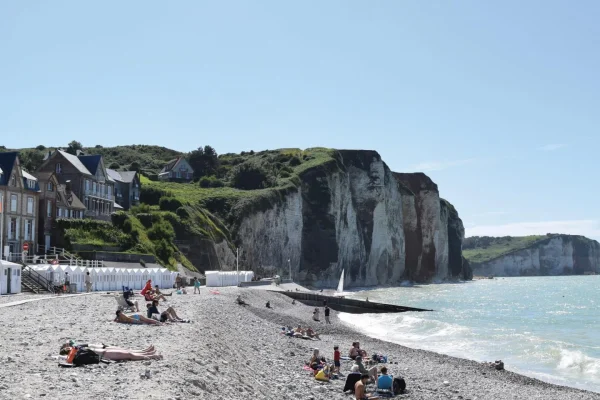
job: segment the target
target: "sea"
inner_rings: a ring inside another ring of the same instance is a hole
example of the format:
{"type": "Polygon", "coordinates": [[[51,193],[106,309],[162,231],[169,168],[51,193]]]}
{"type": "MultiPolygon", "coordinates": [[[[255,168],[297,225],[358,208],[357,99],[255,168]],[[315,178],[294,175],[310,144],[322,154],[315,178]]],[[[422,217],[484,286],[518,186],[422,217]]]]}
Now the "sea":
{"type": "Polygon", "coordinates": [[[372,337],[407,346],[483,362],[504,361],[505,369],[552,383],[600,392],[600,275],[586,276],[493,278],[460,283],[420,285],[357,291],[348,297],[378,302],[429,309],[434,312],[413,312],[390,314],[364,314],[360,315],[340,314],[341,320],[372,337]]]}

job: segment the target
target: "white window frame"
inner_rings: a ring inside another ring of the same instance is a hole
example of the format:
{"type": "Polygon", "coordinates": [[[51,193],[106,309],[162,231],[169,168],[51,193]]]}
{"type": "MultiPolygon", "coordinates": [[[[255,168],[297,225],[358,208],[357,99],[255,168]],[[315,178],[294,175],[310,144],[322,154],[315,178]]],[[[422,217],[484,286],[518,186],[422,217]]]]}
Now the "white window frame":
{"type": "Polygon", "coordinates": [[[28,196],[27,199],[27,214],[29,215],[33,215],[34,213],[34,198],[30,196],[28,196]]]}
{"type": "Polygon", "coordinates": [[[11,212],[16,213],[18,209],[18,195],[14,194],[11,194],[11,199],[10,210],[11,212]]]}

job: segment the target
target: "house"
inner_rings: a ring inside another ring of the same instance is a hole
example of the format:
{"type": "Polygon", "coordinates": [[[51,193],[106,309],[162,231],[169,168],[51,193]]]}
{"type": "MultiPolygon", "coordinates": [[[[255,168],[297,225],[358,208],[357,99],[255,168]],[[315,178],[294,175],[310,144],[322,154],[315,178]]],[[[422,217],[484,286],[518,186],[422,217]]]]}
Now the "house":
{"type": "Polygon", "coordinates": [[[158,175],[158,179],[164,181],[184,182],[188,182],[193,179],[194,171],[186,160],[182,157],[178,157],[165,165],[158,175]]]}
{"type": "Polygon", "coordinates": [[[137,171],[118,171],[110,169],[107,169],[107,175],[115,181],[115,188],[114,192],[115,198],[115,202],[126,210],[129,210],[131,206],[139,205],[141,185],[139,175],[137,171]]]}
{"type": "Polygon", "coordinates": [[[22,169],[17,152],[0,153],[0,207],[3,212],[0,216],[3,220],[0,224],[4,227],[0,234],[2,238],[2,257],[10,261],[20,260],[24,244],[28,244],[31,252],[35,251],[37,244],[36,224],[38,208],[39,186],[37,178],[22,169]]]}
{"type": "Polygon", "coordinates": [[[75,156],[60,150],[54,150],[38,169],[37,173],[45,173],[54,172],[59,183],[66,184],[70,180],[70,188],[73,194],[82,201],[86,209],[84,215],[95,219],[110,220],[110,215],[114,210],[115,206],[114,191],[114,181],[107,175],[102,156],[98,155],[85,155],[75,156]]]}
{"type": "Polygon", "coordinates": [[[52,235],[53,231],[53,222],[60,218],[84,218],[86,208],[79,198],[73,193],[70,180],[61,184],[55,172],[38,172],[34,175],[38,178],[40,189],[38,216],[38,233],[37,237],[40,247],[42,246],[45,251],[53,245],[52,235]]]}

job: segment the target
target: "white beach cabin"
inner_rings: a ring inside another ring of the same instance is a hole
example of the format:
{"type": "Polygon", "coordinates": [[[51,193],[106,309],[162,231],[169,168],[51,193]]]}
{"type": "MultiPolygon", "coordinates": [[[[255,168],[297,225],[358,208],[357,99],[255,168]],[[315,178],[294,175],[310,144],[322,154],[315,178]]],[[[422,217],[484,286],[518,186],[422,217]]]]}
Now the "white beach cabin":
{"type": "Polygon", "coordinates": [[[21,292],[21,281],[22,265],[11,262],[0,260],[0,294],[16,294],[21,292]]]}

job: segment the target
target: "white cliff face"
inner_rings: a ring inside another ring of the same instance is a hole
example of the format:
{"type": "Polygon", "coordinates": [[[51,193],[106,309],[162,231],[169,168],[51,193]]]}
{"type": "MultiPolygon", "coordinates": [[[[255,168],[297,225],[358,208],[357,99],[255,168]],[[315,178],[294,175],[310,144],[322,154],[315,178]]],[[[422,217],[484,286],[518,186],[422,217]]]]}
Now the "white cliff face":
{"type": "Polygon", "coordinates": [[[474,265],[474,273],[481,275],[505,276],[546,275],[582,274],[588,272],[594,272],[600,265],[600,258],[597,246],[591,246],[579,243],[568,236],[559,236],[534,245],[529,248],[518,251],[481,264],[474,265]]]}
{"type": "Polygon", "coordinates": [[[290,261],[294,276],[297,274],[300,257],[302,233],[302,199],[299,192],[288,194],[283,202],[266,211],[256,213],[244,219],[239,227],[238,234],[243,240],[241,246],[240,255],[241,263],[252,268],[258,267],[258,271],[274,269],[284,277],[288,277],[288,258],[290,261]]]}
{"type": "Polygon", "coordinates": [[[351,166],[348,171],[335,173],[329,179],[332,195],[329,212],[335,216],[336,233],[338,245],[338,261],[330,266],[329,274],[336,283],[342,269],[346,269],[346,279],[353,286],[368,286],[398,283],[404,272],[404,240],[402,206],[402,200],[392,175],[381,160],[373,159],[368,171],[351,166]]]}
{"type": "MultiPolygon", "coordinates": [[[[420,281],[445,280],[449,275],[448,226],[450,217],[447,211],[442,212],[437,186],[424,174],[405,174],[420,190],[415,194],[400,184],[395,173],[391,172],[375,152],[359,151],[340,151],[333,164],[308,170],[302,176],[296,192],[289,193],[277,204],[265,211],[255,213],[241,220],[235,232],[236,242],[242,249],[240,257],[240,269],[251,269],[260,274],[277,273],[287,278],[289,258],[294,280],[300,283],[317,287],[336,287],[343,269],[345,273],[346,287],[385,285],[398,285],[404,278],[420,281]]],[[[235,268],[235,256],[225,244],[215,246],[224,267],[235,268]]]]}

